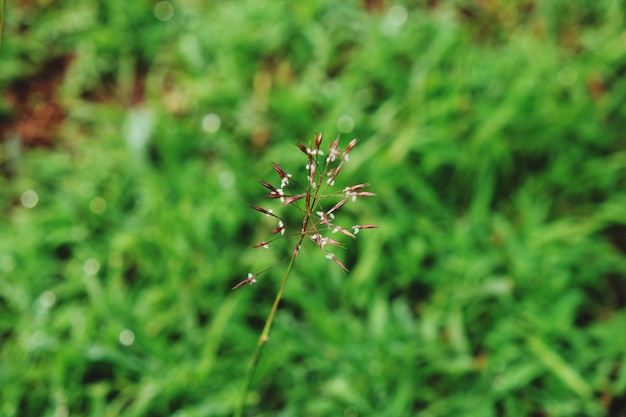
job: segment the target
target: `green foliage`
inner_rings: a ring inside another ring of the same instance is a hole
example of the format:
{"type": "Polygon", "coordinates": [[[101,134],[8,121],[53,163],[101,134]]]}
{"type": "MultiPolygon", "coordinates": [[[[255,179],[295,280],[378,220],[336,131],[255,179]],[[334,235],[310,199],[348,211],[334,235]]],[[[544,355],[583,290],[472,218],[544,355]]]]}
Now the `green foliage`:
{"type": "Polygon", "coordinates": [[[351,271],[345,274],[310,244],[297,260],[257,373],[248,412],[256,416],[618,416],[626,414],[626,146],[624,21],[626,9],[620,1],[409,2],[376,10],[376,2],[172,2],[173,16],[165,3],[110,1],[53,2],[40,0],[7,5],[0,63],[0,122],[27,117],[7,91],[44,80],[51,61],[67,59],[52,96],[32,94],[27,102],[35,108],[53,97],[64,108],[65,118],[50,149],[21,146],[20,129],[3,128],[0,155],[0,416],[227,416],[233,411],[245,370],[284,269],[277,265],[254,286],[230,292],[232,285],[286,255],[282,252],[246,249],[266,236],[268,225],[247,203],[262,204],[265,190],[257,180],[277,180],[269,162],[304,172],[302,154],[294,145],[323,130],[327,140],[338,134],[361,138],[337,187],[368,181],[379,197],[342,208],[354,221],[381,225],[348,245],[342,257],[351,271]]]}

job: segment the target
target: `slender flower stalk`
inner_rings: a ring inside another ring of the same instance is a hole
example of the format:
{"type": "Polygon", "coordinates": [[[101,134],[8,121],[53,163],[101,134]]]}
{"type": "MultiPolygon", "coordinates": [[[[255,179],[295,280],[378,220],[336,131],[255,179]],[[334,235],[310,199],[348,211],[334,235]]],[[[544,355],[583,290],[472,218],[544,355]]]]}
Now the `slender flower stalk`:
{"type": "MultiPolygon", "coordinates": [[[[257,344],[246,373],[240,396],[238,407],[234,413],[234,417],[242,417],[245,406],[247,395],[249,390],[265,343],[269,338],[269,332],[287,281],[292,269],[296,256],[291,256],[280,286],[269,314],[267,318],[262,332],[257,344]]],[[[245,280],[243,281],[233,288],[234,289],[249,282],[252,284],[256,281],[253,277],[250,281],[245,280]]]]}
{"type": "MultiPolygon", "coordinates": [[[[245,408],[247,396],[264,346],[269,338],[269,333],[287,282],[304,241],[309,240],[321,250],[327,259],[332,261],[345,272],[349,270],[330,248],[344,248],[340,242],[329,237],[328,234],[340,233],[354,239],[360,230],[376,228],[375,224],[356,225],[343,227],[336,223],[336,216],[340,209],[348,203],[355,202],[358,198],[376,196],[372,192],[361,191],[370,184],[361,183],[338,190],[333,189],[338,176],[349,159],[349,154],[358,142],[355,138],[343,150],[339,148],[339,136],[329,146],[327,156],[320,148],[324,136],[320,133],[315,135],[313,142],[306,146],[300,143],[296,146],[306,155],[307,161],[305,168],[307,172],[306,182],[301,184],[277,164],[271,163],[280,179],[280,185],[275,185],[266,181],[259,181],[268,191],[267,198],[279,200],[282,207],[289,207],[296,210],[300,219],[300,224],[292,225],[272,210],[255,205],[250,205],[255,211],[277,220],[277,225],[269,233],[274,237],[251,245],[255,249],[269,249],[274,241],[285,238],[296,237],[296,242],[290,255],[278,263],[290,260],[259,339],[245,377],[238,406],[234,413],[234,417],[241,417],[245,408]]],[[[232,289],[255,284],[261,274],[272,268],[270,267],[256,273],[248,273],[247,277],[235,285],[232,289]]]]}

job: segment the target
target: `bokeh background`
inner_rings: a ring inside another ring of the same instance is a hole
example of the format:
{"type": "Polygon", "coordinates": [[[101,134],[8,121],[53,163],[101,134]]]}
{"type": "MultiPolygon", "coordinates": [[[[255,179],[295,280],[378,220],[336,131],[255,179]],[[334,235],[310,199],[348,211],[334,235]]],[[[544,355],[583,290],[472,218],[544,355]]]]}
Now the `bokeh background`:
{"type": "Polygon", "coordinates": [[[5,4],[0,74],[0,416],[230,416],[251,355],[285,267],[280,265],[267,272],[256,286],[229,290],[249,273],[265,268],[290,250],[287,242],[268,251],[249,249],[273,227],[246,204],[266,205],[261,179],[277,182],[270,161],[303,175],[305,159],[295,146],[322,130],[327,138],[360,139],[337,185],[369,182],[377,197],[345,206],[342,216],[347,223],[379,223],[379,229],[365,231],[339,255],[351,271],[346,275],[312,246],[302,248],[248,397],[247,416],[522,416],[626,416],[626,3],[621,1],[553,0],[278,1],[18,0],[5,4]]]}

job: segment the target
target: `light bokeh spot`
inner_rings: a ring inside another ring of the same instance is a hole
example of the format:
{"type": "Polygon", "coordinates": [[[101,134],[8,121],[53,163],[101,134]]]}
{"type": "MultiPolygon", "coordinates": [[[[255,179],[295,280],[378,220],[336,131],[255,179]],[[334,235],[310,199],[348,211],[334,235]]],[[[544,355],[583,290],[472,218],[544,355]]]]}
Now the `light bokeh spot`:
{"type": "Polygon", "coordinates": [[[202,120],[202,129],[208,133],[214,133],[218,131],[221,125],[221,119],[217,114],[211,113],[205,116],[202,120]]]}
{"type": "Polygon", "coordinates": [[[97,259],[92,258],[88,258],[84,263],[83,268],[84,272],[88,275],[93,276],[97,274],[100,268],[100,264],[97,259]]]}
{"type": "Polygon", "coordinates": [[[91,211],[96,214],[101,214],[106,210],[107,204],[106,200],[103,198],[98,196],[93,198],[90,202],[89,206],[91,211]]]}
{"type": "Polygon", "coordinates": [[[39,302],[43,308],[49,308],[54,305],[56,301],[56,297],[55,293],[49,290],[47,290],[42,293],[39,298],[39,302]]]}
{"type": "Polygon", "coordinates": [[[380,26],[382,33],[388,36],[395,36],[399,33],[401,28],[406,22],[408,18],[408,13],[405,7],[398,5],[390,7],[385,17],[381,22],[381,26],[380,26]]]}
{"type": "Polygon", "coordinates": [[[121,333],[120,331],[119,340],[122,345],[128,346],[134,343],[135,337],[135,333],[128,329],[124,329],[121,333]]]}
{"type": "Polygon", "coordinates": [[[403,6],[397,5],[396,6],[392,6],[389,10],[387,15],[387,19],[391,25],[396,26],[401,26],[406,22],[408,17],[408,12],[403,6]]]}
{"type": "Polygon", "coordinates": [[[35,191],[31,190],[27,190],[22,193],[21,197],[21,201],[22,205],[26,208],[34,208],[38,203],[39,199],[38,195],[35,191]]]}
{"type": "Polygon", "coordinates": [[[351,132],[354,128],[355,126],[355,122],[353,118],[351,116],[347,115],[343,115],[338,119],[337,123],[337,127],[339,131],[343,133],[347,133],[351,132]]]}
{"type": "Polygon", "coordinates": [[[161,21],[170,21],[174,14],[174,6],[168,1],[159,1],[155,6],[154,10],[154,14],[157,19],[161,21]]]}

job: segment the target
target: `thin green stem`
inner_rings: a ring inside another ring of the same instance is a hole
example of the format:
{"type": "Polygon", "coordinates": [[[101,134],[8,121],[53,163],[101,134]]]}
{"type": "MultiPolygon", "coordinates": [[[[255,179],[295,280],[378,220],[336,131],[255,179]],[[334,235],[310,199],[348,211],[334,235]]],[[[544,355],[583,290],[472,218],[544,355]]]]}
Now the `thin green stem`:
{"type": "MultiPolygon", "coordinates": [[[[269,314],[267,318],[262,332],[260,336],[255,350],[247,371],[245,377],[241,392],[240,401],[237,409],[235,410],[234,417],[241,417],[243,414],[249,389],[251,385],[262,351],[266,341],[269,340],[269,332],[288,279],[294,264],[296,257],[294,253],[291,258],[284,275],[280,286],[269,314]]],[[[302,241],[304,236],[300,236],[299,245],[302,241]]]]}

